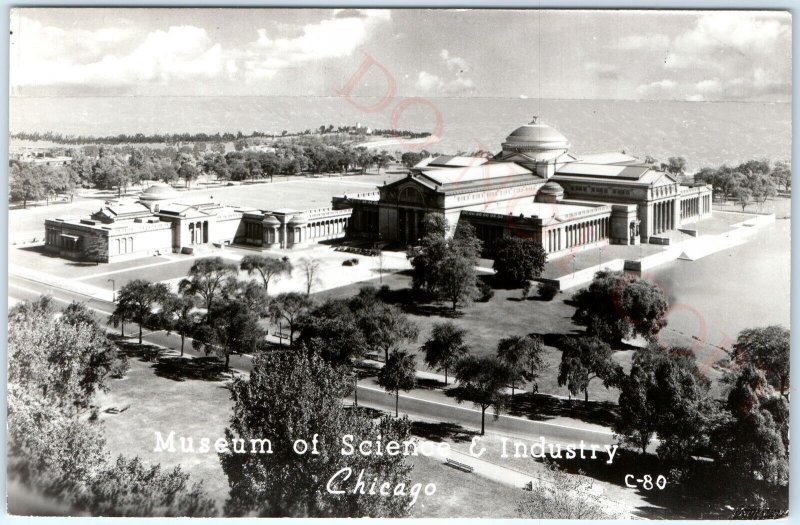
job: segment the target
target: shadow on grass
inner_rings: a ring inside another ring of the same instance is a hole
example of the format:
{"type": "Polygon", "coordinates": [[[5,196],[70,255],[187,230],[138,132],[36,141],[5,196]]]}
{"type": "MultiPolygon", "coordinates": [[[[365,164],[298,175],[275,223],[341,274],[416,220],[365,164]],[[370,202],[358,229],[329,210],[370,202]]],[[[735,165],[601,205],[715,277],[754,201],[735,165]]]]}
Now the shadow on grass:
{"type": "Polygon", "coordinates": [[[211,381],[223,381],[229,378],[229,374],[225,369],[224,364],[215,357],[197,357],[193,358],[169,357],[159,359],[153,367],[157,376],[179,381],[184,381],[188,379],[211,381]]]}
{"type": "Polygon", "coordinates": [[[454,442],[469,442],[474,436],[479,435],[477,431],[468,430],[461,426],[453,423],[445,422],[434,423],[418,421],[413,421],[411,425],[411,433],[428,441],[441,442],[445,440],[450,440],[454,442]]]}
{"type": "MultiPolygon", "coordinates": [[[[515,394],[506,406],[504,413],[512,416],[524,418],[534,421],[545,421],[560,417],[570,418],[589,423],[607,426],[611,426],[617,417],[616,404],[609,402],[574,400],[566,400],[547,395],[528,393],[515,394]]],[[[463,387],[455,386],[444,391],[445,395],[452,398],[470,402],[470,398],[465,393],[463,387]]]]}
{"type": "Polygon", "coordinates": [[[146,344],[138,344],[138,342],[131,342],[116,334],[109,334],[109,338],[113,340],[122,353],[126,355],[129,359],[134,358],[142,362],[152,362],[156,360],[162,350],[161,348],[151,345],[146,344]]]}
{"type": "Polygon", "coordinates": [[[617,420],[617,407],[616,403],[594,401],[590,400],[587,402],[582,399],[567,400],[552,396],[536,394],[526,392],[515,395],[512,402],[508,404],[506,409],[508,414],[519,417],[525,417],[535,420],[546,420],[558,417],[565,417],[603,426],[610,426],[617,420]]]}

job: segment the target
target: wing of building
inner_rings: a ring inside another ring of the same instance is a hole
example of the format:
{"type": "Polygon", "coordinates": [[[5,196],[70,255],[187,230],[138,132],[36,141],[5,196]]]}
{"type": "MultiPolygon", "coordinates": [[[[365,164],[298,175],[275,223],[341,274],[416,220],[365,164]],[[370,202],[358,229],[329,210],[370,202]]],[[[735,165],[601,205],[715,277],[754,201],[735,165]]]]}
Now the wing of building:
{"type": "Polygon", "coordinates": [[[559,131],[535,119],[514,130],[502,144],[502,151],[492,158],[446,156],[425,160],[410,170],[406,178],[381,187],[374,194],[334,198],[334,208],[353,210],[347,236],[413,245],[422,234],[422,219],[426,213],[443,213],[451,227],[464,220],[474,225],[489,255],[496,239],[509,236],[532,238],[540,242],[549,254],[558,255],[604,243],[629,244],[658,241],[658,235],[711,214],[711,186],[682,185],[675,176],[655,169],[626,154],[610,153],[580,157],[570,153],[568,140],[559,131]]]}

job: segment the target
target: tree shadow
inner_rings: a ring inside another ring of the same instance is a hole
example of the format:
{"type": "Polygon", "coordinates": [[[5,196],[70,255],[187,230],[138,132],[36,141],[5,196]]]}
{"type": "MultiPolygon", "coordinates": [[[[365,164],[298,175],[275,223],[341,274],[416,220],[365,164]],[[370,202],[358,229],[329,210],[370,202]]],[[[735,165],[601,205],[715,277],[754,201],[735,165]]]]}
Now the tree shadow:
{"type": "Polygon", "coordinates": [[[448,440],[455,442],[465,442],[470,441],[474,436],[479,435],[477,431],[468,430],[457,424],[446,422],[440,422],[436,423],[419,421],[413,421],[411,424],[411,433],[428,441],[441,442],[448,440]]]}
{"type": "Polygon", "coordinates": [[[211,381],[225,381],[229,376],[222,362],[215,357],[197,357],[193,358],[179,357],[165,357],[158,360],[159,361],[152,366],[157,376],[179,381],[184,381],[188,379],[211,381]]]}
{"type": "Polygon", "coordinates": [[[608,427],[613,425],[617,419],[617,404],[606,401],[597,401],[578,399],[567,400],[552,396],[526,392],[515,395],[512,402],[508,404],[506,409],[507,413],[514,416],[543,421],[559,417],[565,417],[608,427]]]}
{"type": "Polygon", "coordinates": [[[446,386],[443,381],[440,381],[436,379],[428,378],[417,378],[416,383],[416,387],[432,390],[440,390],[448,386],[452,386],[452,381],[446,386]]]}
{"type": "Polygon", "coordinates": [[[108,337],[113,340],[122,353],[123,353],[129,358],[135,358],[142,362],[152,362],[158,359],[160,353],[163,349],[152,345],[144,344],[139,344],[135,342],[131,342],[127,341],[118,334],[109,334],[108,337]]]}

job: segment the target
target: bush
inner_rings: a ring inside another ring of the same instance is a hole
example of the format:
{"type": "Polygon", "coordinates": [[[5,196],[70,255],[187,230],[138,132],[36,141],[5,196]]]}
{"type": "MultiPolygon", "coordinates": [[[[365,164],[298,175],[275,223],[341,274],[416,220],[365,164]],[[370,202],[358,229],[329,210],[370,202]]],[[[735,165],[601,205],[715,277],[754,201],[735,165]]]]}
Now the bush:
{"type": "Polygon", "coordinates": [[[118,379],[123,378],[130,369],[130,365],[128,361],[127,355],[120,353],[114,360],[109,371],[109,375],[113,378],[118,379]]]}
{"type": "Polygon", "coordinates": [[[478,302],[488,302],[494,295],[494,291],[486,282],[482,280],[478,280],[476,284],[476,288],[478,293],[478,302]]]}
{"type": "Polygon", "coordinates": [[[543,282],[539,284],[538,291],[540,298],[544,300],[549,301],[553,299],[559,291],[558,287],[555,283],[549,282],[543,282]]]}
{"type": "Polygon", "coordinates": [[[359,264],[359,259],[355,258],[351,258],[344,261],[343,261],[342,265],[345,266],[354,266],[359,264]]]}

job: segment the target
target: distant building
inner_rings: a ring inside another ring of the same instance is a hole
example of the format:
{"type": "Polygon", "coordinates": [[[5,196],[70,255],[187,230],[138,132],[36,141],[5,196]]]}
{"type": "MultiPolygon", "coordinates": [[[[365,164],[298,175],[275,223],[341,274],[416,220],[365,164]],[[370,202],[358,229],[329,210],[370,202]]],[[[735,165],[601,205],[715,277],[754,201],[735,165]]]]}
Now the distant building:
{"type": "Polygon", "coordinates": [[[671,174],[656,170],[628,155],[615,153],[577,157],[570,153],[568,140],[557,131],[535,119],[513,131],[502,144],[502,151],[493,158],[449,156],[425,159],[410,170],[406,178],[381,187],[373,194],[354,197],[334,197],[334,208],[353,210],[348,237],[414,244],[422,234],[422,217],[431,212],[444,214],[452,227],[465,220],[475,226],[489,256],[496,239],[511,236],[532,238],[540,242],[549,254],[560,255],[573,251],[604,244],[637,244],[641,242],[662,242],[659,235],[711,214],[711,186],[684,186],[671,174]]]}
{"type": "Polygon", "coordinates": [[[273,249],[289,249],[318,241],[338,238],[344,235],[351,212],[347,210],[324,209],[304,211],[285,209],[271,211],[223,206],[211,198],[181,197],[170,185],[156,184],[144,191],[137,201],[108,203],[88,218],[78,219],[62,218],[46,219],[45,249],[67,258],[104,262],[115,262],[168,253],[194,252],[210,245],[220,246],[238,243],[273,249]]]}

